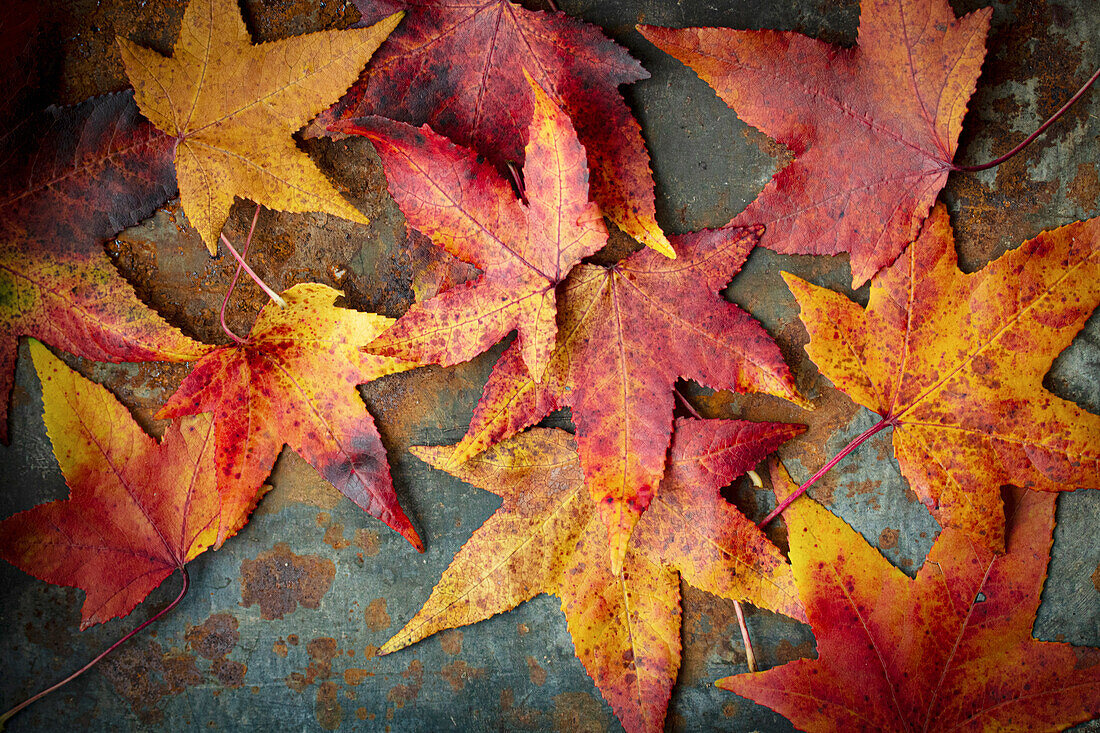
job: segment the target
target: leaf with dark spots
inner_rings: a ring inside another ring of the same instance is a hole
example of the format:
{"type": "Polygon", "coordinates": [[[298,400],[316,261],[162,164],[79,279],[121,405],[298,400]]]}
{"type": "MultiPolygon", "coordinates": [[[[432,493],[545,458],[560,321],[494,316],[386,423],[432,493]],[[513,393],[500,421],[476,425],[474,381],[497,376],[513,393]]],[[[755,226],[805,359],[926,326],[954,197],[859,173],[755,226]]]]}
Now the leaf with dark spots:
{"type": "Polygon", "coordinates": [[[427,363],[453,365],[470,359],[494,345],[513,329],[518,329],[518,339],[525,364],[538,380],[545,369],[555,342],[556,287],[577,263],[606,245],[607,232],[598,208],[588,201],[588,173],[584,152],[566,115],[533,82],[535,102],[524,171],[528,206],[517,199],[509,183],[470,151],[458,147],[426,127],[419,129],[380,118],[345,122],[333,128],[369,137],[382,159],[391,192],[409,223],[451,254],[481,269],[484,274],[474,281],[458,285],[429,300],[413,305],[397,324],[371,345],[372,352],[427,363]]]}
{"type": "Polygon", "coordinates": [[[967,105],[980,73],[992,8],[983,8],[957,19],[947,0],[863,0],[857,46],[847,50],[793,32],[743,31],[719,28],[639,28],[646,38],[696,71],[743,120],[788,147],[795,159],[775,175],[756,200],[731,223],[767,225],[765,246],[782,253],[831,254],[850,251],[854,288],[895,260],[917,233],[949,175],[967,105]]]}
{"type": "MultiPolygon", "coordinates": [[[[213,544],[219,535],[219,503],[214,477],[214,426],[208,415],[173,422],[160,443],[146,435],[109,391],[77,375],[35,340],[29,346],[43,389],[46,428],[71,493],[68,499],[41,505],[0,522],[0,556],[45,582],[82,588],[86,595],[81,614],[81,629],[127,614],[168,577],[213,544]]],[[[228,536],[238,531],[239,525],[223,528],[228,536]]]]}
{"type": "MultiPolygon", "coordinates": [[[[1046,575],[1054,525],[1054,495],[1017,489],[1010,495],[1007,553],[999,557],[954,528],[944,528],[914,580],[891,565],[854,530],[813,500],[802,498],[786,510],[794,578],[817,640],[818,659],[800,659],[770,670],[721,679],[716,685],[758,702],[789,718],[799,729],[811,731],[881,730],[886,731],[1057,731],[1100,714],[1100,664],[1078,665],[1079,654],[1097,650],[1032,639],[1032,631],[1046,575]]],[[[773,482],[780,499],[795,490],[784,470],[773,469],[773,482]]]]}
{"type": "Polygon", "coordinates": [[[1041,234],[971,275],[960,272],[947,212],[941,205],[932,212],[920,237],[896,263],[873,278],[867,309],[836,293],[810,284],[792,275],[784,275],[801,308],[801,317],[811,337],[806,351],[824,375],[850,398],[894,423],[893,446],[904,476],[941,524],[963,530],[995,552],[1005,547],[1000,488],[1005,483],[1049,492],[1100,487],[1100,417],[1043,389],[1042,382],[1055,357],[1068,346],[1100,301],[1100,218],[1072,224],[1041,234]]]}
{"type": "Polygon", "coordinates": [[[671,257],[672,248],[656,222],[652,172],[641,131],[618,87],[648,77],[642,66],[595,27],[556,12],[534,12],[506,0],[410,0],[403,2],[362,0],[357,4],[366,21],[372,22],[395,10],[405,10],[407,17],[375,55],[363,76],[337,105],[318,118],[320,130],[335,121],[375,114],[415,125],[429,124],[433,130],[477,151],[503,172],[507,163],[524,164],[526,132],[538,105],[524,77],[528,74],[574,122],[592,173],[591,192],[594,201],[615,224],[635,239],[671,257]]]}
{"type": "Polygon", "coordinates": [[[561,430],[537,428],[502,443],[458,466],[450,463],[453,447],[413,448],[415,454],[459,478],[503,497],[503,504],[458,553],[423,608],[381,651],[386,655],[440,631],[485,620],[543,592],[559,596],[577,655],[627,731],[660,731],[680,662],[680,576],[692,585],[727,598],[739,599],[801,619],[804,615],[794,595],[790,571],[779,552],[751,522],[721,498],[717,491],[803,429],[796,425],[726,421],[679,420],[670,450],[669,470],[649,511],[642,517],[628,547],[620,573],[613,573],[607,552],[608,533],[586,488],[573,437],[561,430]]]}
{"type": "Polygon", "coordinates": [[[664,474],[672,424],[674,383],[683,376],[713,388],[765,392],[805,405],[775,343],[755,320],[719,295],[759,239],[757,230],[734,228],[673,237],[679,257],[672,261],[652,251],[640,251],[610,269],[582,263],[559,288],[557,343],[541,383],[533,380],[514,344],[500,357],[487,383],[465,438],[456,446],[452,460],[457,464],[537,421],[553,410],[570,405],[588,488],[608,528],[612,567],[622,562],[633,527],[649,505],[664,474]]]}
{"type": "Polygon", "coordinates": [[[284,444],[297,452],[352,501],[393,528],[422,551],[421,539],[396,501],[384,446],[355,386],[416,365],[366,353],[360,349],[393,323],[390,318],[333,306],[342,293],[320,284],[299,284],[283,293],[286,309],[270,302],[260,313],[244,345],[217,348],[201,360],[158,414],[163,418],[210,412],[214,414],[217,438],[217,481],[224,517],[247,517],[258,498],[258,493],[284,444]]]}

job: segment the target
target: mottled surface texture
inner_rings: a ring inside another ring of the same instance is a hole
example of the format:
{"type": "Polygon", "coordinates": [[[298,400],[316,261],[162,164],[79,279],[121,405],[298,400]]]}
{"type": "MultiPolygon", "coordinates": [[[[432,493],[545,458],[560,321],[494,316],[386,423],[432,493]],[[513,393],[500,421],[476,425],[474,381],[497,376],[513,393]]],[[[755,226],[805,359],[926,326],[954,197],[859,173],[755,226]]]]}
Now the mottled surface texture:
{"type": "MultiPolygon", "coordinates": [[[[416,615],[458,550],[498,507],[500,499],[431,468],[407,452],[411,445],[453,445],[463,437],[492,367],[506,347],[501,344],[467,363],[389,375],[359,388],[390,459],[397,498],[428,546],[425,555],[340,494],[295,452],[284,450],[250,524],[217,551],[204,553],[189,564],[193,587],[181,606],[86,677],[21,713],[8,729],[168,730],[281,728],[299,730],[619,730],[615,717],[578,660],[558,600],[544,594],[479,624],[441,633],[383,658],[377,649],[416,615]]],[[[750,203],[790,153],[741,121],[699,76],[639,37],[633,26],[775,28],[850,47],[856,43],[859,3],[847,0],[558,0],[568,15],[599,26],[640,60],[651,77],[623,89],[649,148],[656,186],[656,217],[669,235],[724,225],[750,203]]],[[[331,215],[262,211],[248,260],[277,292],[304,281],[325,283],[347,294],[336,304],[399,318],[419,293],[429,293],[460,271],[433,246],[407,248],[405,227],[368,140],[350,137],[339,141],[312,139],[297,144],[353,206],[372,220],[365,227],[331,215]]],[[[1100,54],[1100,19],[1091,0],[952,0],[956,17],[992,4],[986,59],[963,121],[956,162],[981,163],[1006,151],[1061,105],[1093,71],[1100,54]]],[[[971,272],[1046,230],[1100,214],[1100,95],[1094,91],[1023,154],[995,170],[949,176],[943,192],[962,272],[971,272]]],[[[724,294],[752,314],[775,339],[813,413],[777,398],[711,391],[681,380],[678,387],[704,416],[804,423],[809,428],[779,450],[796,480],[802,480],[877,419],[822,378],[802,349],[808,340],[781,269],[867,304],[867,289],[852,291],[848,258],[780,255],[757,247],[724,294]]],[[[68,104],[127,87],[115,35],[168,56],[179,36],[184,6],[179,0],[54,2],[36,5],[37,17],[1,29],[29,86],[13,86],[6,121],[53,103],[68,104]]],[[[0,567],[0,699],[11,704],[71,672],[174,597],[178,587],[169,579],[133,616],[78,632],[83,592],[49,586],[3,563],[0,567]]],[[[193,339],[225,345],[217,313],[236,264],[227,256],[211,259],[175,200],[106,244],[107,253],[144,302],[193,339]]],[[[747,670],[732,603],[682,583],[681,662],[666,721],[667,730],[793,730],[785,719],[712,683],[747,670]]],[[[940,528],[905,480],[893,455],[892,431],[882,431],[810,490],[909,577],[921,568],[940,528]]],[[[1039,639],[1100,647],[1100,491],[1060,494],[1052,556],[1033,631],[1039,639]]],[[[0,448],[0,517],[67,494],[43,424],[41,391],[25,342],[20,345],[11,405],[11,447],[0,448]]],[[[153,417],[189,371],[186,366],[162,363],[105,365],[63,357],[114,393],[146,431],[160,436],[167,425],[153,417]]],[[[350,2],[244,0],[239,6],[252,43],[358,23],[361,15],[350,2]]],[[[1042,378],[1043,387],[1100,415],[1100,316],[1095,314],[1042,378]]],[[[747,622],[764,669],[817,653],[810,627],[747,605],[747,622]]],[[[227,321],[238,334],[247,334],[268,298],[244,281],[228,304],[227,321]]],[[[775,504],[772,492],[742,479],[723,493],[757,519],[775,504]]],[[[255,207],[238,202],[230,212],[226,236],[242,243],[255,207]]],[[[609,265],[634,247],[610,227],[616,255],[597,264],[609,265]]],[[[552,412],[546,424],[569,427],[569,413],[552,412]]],[[[767,533],[782,545],[786,534],[781,522],[767,533]]]]}

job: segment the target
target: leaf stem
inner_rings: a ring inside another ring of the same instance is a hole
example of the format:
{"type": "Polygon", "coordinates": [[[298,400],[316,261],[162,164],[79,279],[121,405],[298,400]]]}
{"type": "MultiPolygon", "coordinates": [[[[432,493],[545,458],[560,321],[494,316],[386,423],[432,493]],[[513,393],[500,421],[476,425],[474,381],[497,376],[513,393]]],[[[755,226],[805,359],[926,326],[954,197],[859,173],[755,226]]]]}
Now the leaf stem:
{"type": "Polygon", "coordinates": [[[525,185],[522,173],[514,162],[508,161],[506,165],[514,187],[520,199],[526,205],[530,205],[526,193],[525,185]]]}
{"type": "Polygon", "coordinates": [[[895,426],[897,417],[891,416],[882,418],[879,422],[866,430],[851,441],[835,456],[831,459],[794,492],[784,500],[758,524],[758,527],[763,528],[786,509],[793,502],[807,491],[809,487],[817,481],[845,457],[873,436],[885,428],[895,426]]]}
{"type": "MultiPolygon", "coordinates": [[[[238,262],[238,266],[223,300],[219,316],[222,329],[231,339],[239,345],[245,344],[246,340],[239,337],[227,326],[225,319],[225,311],[232,293],[237,283],[242,270],[243,262],[238,262]]],[[[256,208],[241,256],[243,257],[247,256],[253,234],[255,230],[261,206],[257,204],[256,208]]]]}
{"type": "Polygon", "coordinates": [[[680,401],[691,415],[696,419],[703,419],[699,412],[695,409],[678,388],[674,386],[673,388],[674,394],[680,401]]]}
{"type": "Polygon", "coordinates": [[[220,236],[221,240],[238,261],[244,270],[270,298],[282,308],[286,308],[286,302],[265,283],[247,264],[241,255],[236,250],[225,236],[223,232],[220,236]]]}
{"type": "Polygon", "coordinates": [[[754,672],[758,671],[758,666],[750,638],[741,603],[735,600],[735,611],[743,640],[745,647],[747,665],[749,672],[754,672]]]}
{"type": "Polygon", "coordinates": [[[989,169],[997,166],[1014,156],[1036,139],[1048,127],[1061,117],[1074,103],[1078,101],[1100,76],[1100,69],[1099,67],[1086,83],[1056,112],[1036,130],[1016,146],[1002,156],[983,164],[975,165],[952,165],[951,170],[965,172],[977,172],[989,169]]]}
{"type": "Polygon", "coordinates": [[[61,681],[29,698],[6,712],[0,716],[0,731],[9,719],[26,707],[52,692],[60,688],[89,670],[114,650],[151,624],[159,619],[179,604],[189,589],[189,576],[185,567],[180,567],[183,579],[182,587],[179,594],[169,605],[121,638],[83,667],[61,681]]]}

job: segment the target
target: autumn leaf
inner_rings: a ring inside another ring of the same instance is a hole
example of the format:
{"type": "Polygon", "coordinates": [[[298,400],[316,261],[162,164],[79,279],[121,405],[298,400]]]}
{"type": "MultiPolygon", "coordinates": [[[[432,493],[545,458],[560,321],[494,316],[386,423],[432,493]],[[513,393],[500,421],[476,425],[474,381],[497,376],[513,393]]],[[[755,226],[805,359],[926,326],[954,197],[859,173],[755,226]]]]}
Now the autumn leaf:
{"type": "Polygon", "coordinates": [[[332,129],[365,135],[372,141],[385,166],[390,191],[411,225],[453,255],[481,269],[485,274],[423,303],[414,304],[398,323],[371,345],[374,352],[416,361],[450,366],[474,358],[516,328],[525,365],[540,380],[554,347],[557,325],[555,288],[579,261],[607,244],[607,232],[598,208],[588,202],[588,170],[583,149],[567,116],[532,82],[535,103],[523,171],[528,205],[518,200],[509,183],[471,151],[460,148],[425,127],[417,129],[380,118],[340,123],[332,129]]]}
{"type": "Polygon", "coordinates": [[[644,37],[695,70],[743,120],[788,147],[795,160],[777,173],[753,203],[731,223],[767,225],[766,246],[781,253],[832,254],[850,251],[854,288],[894,261],[917,232],[949,175],[968,101],[980,73],[992,8],[982,8],[958,20],[946,0],[863,0],[856,48],[841,48],[792,32],[640,27],[644,37]]]}
{"type": "Polygon", "coordinates": [[[534,12],[506,0],[410,0],[406,2],[379,0],[357,3],[365,18],[374,19],[399,8],[409,13],[405,22],[377,52],[366,72],[338,105],[320,117],[320,129],[335,121],[375,114],[416,125],[429,124],[435,131],[483,155],[502,172],[507,162],[523,163],[526,132],[538,105],[524,76],[529,75],[574,122],[592,173],[591,194],[607,216],[631,237],[671,257],[676,255],[655,220],[654,185],[642,132],[617,87],[648,77],[648,73],[622,48],[607,38],[598,28],[556,12],[534,12]]]}
{"type": "Polygon", "coordinates": [[[183,210],[213,256],[235,196],[247,198],[272,209],[298,213],[318,210],[363,224],[369,220],[343,198],[303,151],[298,149],[291,135],[340,96],[360,73],[370,56],[402,18],[398,13],[369,28],[345,31],[323,31],[253,46],[235,0],[190,0],[172,56],[168,58],[119,37],[121,55],[141,112],[157,127],[174,137],[176,171],[183,210]]]}
{"type": "Polygon", "coordinates": [[[200,357],[208,348],[184,336],[136,298],[133,288],[120,276],[103,252],[102,240],[141,220],[174,194],[171,170],[171,140],[140,119],[130,93],[101,96],[70,108],[52,107],[27,119],[3,139],[0,154],[0,441],[8,442],[7,406],[12,387],[19,336],[32,336],[71,353],[98,361],[188,361],[200,357]]]}
{"type": "Polygon", "coordinates": [[[504,503],[461,549],[422,609],[381,651],[389,654],[439,631],[481,621],[544,592],[559,596],[578,657],[628,731],[660,731],[680,660],[680,617],[679,574],[690,584],[726,598],[743,599],[762,607],[802,619],[789,571],[780,553],[749,520],[721,498],[717,491],[804,428],[780,423],[678,420],[667,473],[652,506],[639,523],[618,576],[612,572],[607,555],[608,532],[585,488],[573,437],[561,430],[536,428],[498,445],[458,466],[450,462],[452,446],[412,448],[415,455],[465,481],[503,497],[504,503]]]}
{"type": "MultiPolygon", "coordinates": [[[[81,629],[127,614],[168,577],[211,546],[219,534],[220,517],[213,468],[213,422],[208,416],[193,417],[170,425],[160,443],[142,432],[125,408],[108,391],[73,372],[37,341],[30,341],[30,351],[43,388],[46,428],[71,493],[68,499],[44,504],[0,522],[0,557],[47,583],[78,587],[85,591],[81,629]]],[[[226,536],[235,533],[244,522],[221,528],[226,536]]]]}
{"type": "Polygon", "coordinates": [[[541,419],[555,409],[571,406],[581,461],[591,495],[599,507],[609,531],[611,560],[616,569],[623,559],[632,528],[649,505],[664,473],[672,424],[674,383],[682,376],[713,388],[769,393],[805,405],[775,343],[755,320],[719,295],[760,237],[758,230],[733,228],[673,237],[679,257],[674,261],[644,249],[610,268],[584,264],[577,266],[559,289],[557,344],[541,383],[536,383],[525,367],[516,343],[503,353],[488,380],[466,436],[454,449],[453,461],[460,462],[541,419]]]}
{"type": "Polygon", "coordinates": [[[363,353],[360,348],[388,327],[393,319],[333,306],[341,293],[322,284],[299,284],[282,293],[286,309],[270,302],[261,312],[244,344],[217,348],[201,360],[157,415],[163,419],[208,412],[214,415],[216,435],[217,484],[224,516],[247,516],[284,443],[297,452],[352,501],[394,529],[422,551],[421,540],[396,501],[384,446],[355,386],[416,365],[363,353]]]}
{"type": "MultiPolygon", "coordinates": [[[[1100,664],[1088,659],[1097,650],[1034,640],[1031,636],[1052,545],[1055,497],[1050,494],[1017,490],[1013,495],[1006,555],[998,556],[953,528],[944,528],[914,580],[891,565],[855,531],[814,501],[803,499],[791,505],[786,514],[795,579],[817,640],[818,658],[798,660],[761,673],[744,674],[719,680],[716,685],[758,702],[788,717],[798,728],[809,731],[883,730],[888,731],[944,730],[1057,731],[1100,714],[1100,664]]],[[[784,470],[772,471],[778,493],[794,490],[784,470]]]]}
{"type": "Polygon", "coordinates": [[[897,262],[874,278],[866,310],[841,295],[785,274],[811,338],[806,353],[835,386],[894,425],[893,446],[905,478],[942,525],[961,529],[995,552],[1004,547],[1000,486],[1008,484],[1047,491],[1100,488],[1100,418],[1047,391],[1041,384],[1055,356],[1067,347],[1100,301],[1100,218],[1076,223],[1041,234],[973,274],[959,272],[947,210],[937,205],[920,236],[897,262]]]}

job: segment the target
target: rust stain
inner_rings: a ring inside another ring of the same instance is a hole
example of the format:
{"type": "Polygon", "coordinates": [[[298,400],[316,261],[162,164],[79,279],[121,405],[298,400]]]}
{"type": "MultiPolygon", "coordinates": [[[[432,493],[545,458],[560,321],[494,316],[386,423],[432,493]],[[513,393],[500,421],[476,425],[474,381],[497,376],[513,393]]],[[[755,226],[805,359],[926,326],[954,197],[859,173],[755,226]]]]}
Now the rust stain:
{"type": "Polygon", "coordinates": [[[374,676],[374,672],[366,669],[356,668],[350,668],[345,670],[343,675],[345,684],[354,687],[359,685],[368,678],[374,676]]]}
{"type": "Polygon", "coordinates": [[[1079,205],[1082,209],[1091,210],[1095,208],[1100,197],[1100,177],[1096,162],[1078,163],[1076,174],[1069,188],[1068,197],[1079,205]]]}
{"type": "Polygon", "coordinates": [[[127,700],[138,719],[143,725],[158,725],[164,721],[164,713],[161,707],[161,700],[170,695],[178,695],[190,687],[203,683],[203,676],[197,667],[193,656],[176,653],[165,653],[158,642],[149,642],[140,646],[125,647],[103,661],[100,669],[118,695],[127,700]]]}
{"type": "Polygon", "coordinates": [[[364,649],[364,658],[369,660],[374,658],[378,656],[378,652],[380,651],[380,647],[373,645],[367,645],[364,649]]]}
{"type": "Polygon", "coordinates": [[[185,635],[185,639],[190,649],[206,659],[215,660],[226,656],[233,650],[240,640],[238,619],[227,613],[220,613],[212,615],[199,626],[190,626],[185,635]]]}
{"type": "Polygon", "coordinates": [[[282,658],[286,658],[288,654],[288,647],[286,642],[281,638],[273,643],[272,652],[282,658]]]}
{"type": "Polygon", "coordinates": [[[244,560],[241,565],[242,606],[249,607],[259,603],[262,618],[266,620],[279,619],[294,611],[298,605],[313,609],[319,608],[321,600],[331,587],[335,574],[335,565],[331,560],[315,555],[295,555],[287,544],[279,542],[269,551],[261,554],[254,560],[244,560]]]}
{"type": "Polygon", "coordinates": [[[354,544],[360,548],[365,556],[372,557],[377,556],[380,552],[380,539],[379,534],[376,530],[360,528],[355,531],[354,544]]]}
{"type": "Polygon", "coordinates": [[[215,661],[211,669],[215,676],[222,685],[229,688],[238,688],[244,685],[244,677],[247,671],[247,666],[241,663],[231,660],[222,658],[215,661]]]}
{"type": "Polygon", "coordinates": [[[788,639],[783,639],[777,644],[776,651],[776,656],[780,664],[784,664],[797,659],[814,657],[814,644],[810,641],[805,641],[797,645],[792,645],[788,639]]]}
{"type": "Polygon", "coordinates": [[[340,523],[336,523],[329,526],[324,534],[323,541],[335,550],[345,549],[351,545],[350,541],[344,537],[344,526],[340,523]]]}
{"type": "Polygon", "coordinates": [[[388,628],[392,622],[390,617],[387,612],[387,603],[385,598],[376,598],[369,603],[365,611],[365,620],[368,627],[372,632],[380,632],[388,628]]]}
{"type": "Polygon", "coordinates": [[[456,656],[461,653],[463,646],[463,640],[464,636],[462,631],[458,629],[449,629],[442,633],[438,636],[442,650],[447,654],[451,656],[456,656]]]}
{"type": "Polygon", "coordinates": [[[542,713],[538,709],[525,706],[515,706],[515,692],[509,687],[501,689],[499,706],[502,719],[500,728],[511,730],[518,728],[533,729],[541,729],[545,728],[542,718],[542,713]],[[508,723],[504,724],[506,719],[508,723]]]}
{"type": "Polygon", "coordinates": [[[722,713],[725,718],[730,719],[737,717],[739,713],[739,706],[733,702],[726,702],[723,706],[722,713]]]}
{"type": "Polygon", "coordinates": [[[528,626],[524,623],[517,623],[517,634],[520,636],[525,636],[530,630],[528,626]]]}
{"type": "Polygon", "coordinates": [[[454,660],[456,661],[442,667],[440,671],[442,677],[450,684],[452,691],[457,692],[462,690],[469,679],[484,678],[486,672],[486,668],[471,667],[463,660],[454,660]]]}
{"type": "Polygon", "coordinates": [[[401,676],[409,682],[396,685],[389,690],[386,697],[387,701],[394,704],[396,708],[401,708],[409,702],[417,698],[422,687],[424,674],[422,663],[417,659],[413,659],[401,676]]]}
{"type": "Polygon", "coordinates": [[[277,461],[269,480],[274,487],[258,505],[255,514],[260,515],[270,515],[277,514],[293,505],[305,505],[327,510],[335,508],[343,497],[332,485],[320,478],[315,469],[293,451],[284,450],[277,461]]]}
{"type": "Polygon", "coordinates": [[[1099,563],[1091,578],[1094,586],[1098,593],[1100,590],[1100,565],[1099,563]]]}
{"type": "Polygon", "coordinates": [[[324,730],[336,730],[340,725],[343,719],[344,711],[338,700],[338,689],[335,683],[331,681],[324,681],[319,686],[316,694],[315,713],[319,726],[324,730]]]}
{"type": "Polygon", "coordinates": [[[608,717],[600,702],[589,693],[583,692],[570,692],[554,696],[553,729],[565,733],[602,733],[608,729],[609,723],[608,717]]]}
{"type": "Polygon", "coordinates": [[[533,656],[527,656],[526,660],[529,671],[529,677],[532,684],[541,687],[547,682],[547,672],[538,662],[533,656]]]}
{"type": "Polygon", "coordinates": [[[898,529],[894,529],[887,527],[882,530],[878,539],[878,546],[883,550],[896,548],[900,532],[898,529]]]}

